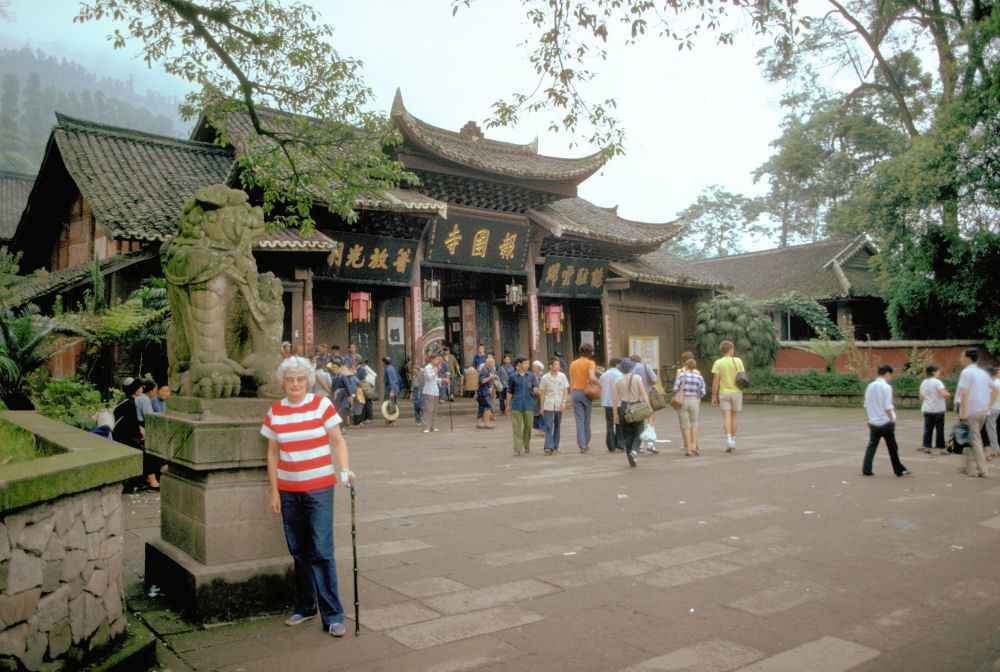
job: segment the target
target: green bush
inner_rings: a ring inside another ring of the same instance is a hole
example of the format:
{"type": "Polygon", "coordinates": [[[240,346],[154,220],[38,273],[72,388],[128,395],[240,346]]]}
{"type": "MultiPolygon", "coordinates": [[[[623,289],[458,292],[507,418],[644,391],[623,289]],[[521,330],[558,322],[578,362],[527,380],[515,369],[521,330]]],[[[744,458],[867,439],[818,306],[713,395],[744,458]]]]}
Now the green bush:
{"type": "Polygon", "coordinates": [[[103,399],[97,388],[90,383],[76,378],[70,379],[53,379],[46,375],[37,375],[29,376],[28,384],[31,398],[38,412],[45,416],[79,428],[88,430],[94,427],[96,414],[99,409],[109,407],[109,400],[103,399]]]}
{"type": "MultiPolygon", "coordinates": [[[[839,394],[863,393],[867,385],[873,378],[863,379],[853,373],[824,372],[817,369],[793,374],[775,372],[772,368],[754,370],[750,372],[752,386],[751,391],[769,392],[804,391],[839,394]]],[[[901,373],[894,376],[892,386],[897,394],[918,394],[920,384],[925,376],[901,373]]],[[[954,392],[958,379],[942,379],[949,391],[954,392]]]]}
{"type": "Polygon", "coordinates": [[[698,305],[693,337],[700,360],[707,363],[713,362],[720,357],[719,346],[722,341],[728,340],[734,343],[737,356],[741,358],[749,370],[767,366],[774,362],[778,348],[777,331],[772,320],[760,312],[746,296],[723,293],[709,301],[698,305]]]}

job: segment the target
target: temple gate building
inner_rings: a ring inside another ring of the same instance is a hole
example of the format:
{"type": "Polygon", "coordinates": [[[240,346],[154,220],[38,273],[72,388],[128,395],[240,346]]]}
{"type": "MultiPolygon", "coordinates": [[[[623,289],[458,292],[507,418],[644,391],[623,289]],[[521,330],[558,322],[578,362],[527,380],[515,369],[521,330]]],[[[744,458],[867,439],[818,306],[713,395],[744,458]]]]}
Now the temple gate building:
{"type": "MultiPolygon", "coordinates": [[[[683,222],[634,222],[578,197],[576,188],[604,164],[598,154],[576,159],[540,155],[536,142],[523,145],[489,140],[472,121],[458,132],[437,128],[409,114],[398,91],[390,114],[404,140],[394,154],[419,180],[419,184],[357,201],[358,220],[349,223],[318,206],[313,214],[317,227],[308,239],[289,229],[269,232],[254,251],[260,269],[281,277],[285,291],[284,337],[310,352],[319,343],[346,345],[352,341],[371,362],[388,355],[397,367],[424,356],[422,307],[428,300],[443,307],[445,341],[454,345],[464,366],[481,343],[500,355],[504,350],[542,360],[557,350],[570,360],[582,343],[593,343],[599,363],[636,351],[666,371],[690,345],[695,305],[727,285],[712,274],[661,250],[660,245],[683,232],[683,222]]],[[[93,260],[105,276],[109,298],[126,296],[144,276],[161,274],[155,261],[159,245],[174,233],[183,204],[199,187],[220,182],[239,187],[238,158],[252,132],[248,119],[234,115],[227,126],[226,148],[211,143],[217,131],[202,119],[186,141],[59,116],[15,236],[12,249],[23,252],[22,272],[44,267],[52,273],[19,289],[14,301],[50,305],[56,293],[78,296],[92,274],[93,260]]]]}

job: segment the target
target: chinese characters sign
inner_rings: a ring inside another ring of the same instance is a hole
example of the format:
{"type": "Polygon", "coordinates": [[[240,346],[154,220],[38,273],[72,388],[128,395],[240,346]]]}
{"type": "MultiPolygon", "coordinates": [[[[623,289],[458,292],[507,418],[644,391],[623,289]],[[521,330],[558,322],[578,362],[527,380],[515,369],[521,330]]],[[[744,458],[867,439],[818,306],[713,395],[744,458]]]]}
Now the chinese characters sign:
{"type": "Polygon", "coordinates": [[[334,255],[330,266],[320,272],[320,275],[405,285],[409,284],[417,247],[417,240],[371,236],[351,233],[324,231],[324,233],[338,243],[338,249],[334,255]]]}
{"type": "Polygon", "coordinates": [[[446,219],[438,219],[432,227],[427,252],[427,261],[440,262],[505,270],[524,269],[528,247],[529,227],[520,224],[453,215],[446,219]]]}
{"type": "Polygon", "coordinates": [[[548,296],[586,297],[597,298],[602,295],[606,273],[607,262],[602,260],[547,256],[538,284],[540,294],[548,296]]]}

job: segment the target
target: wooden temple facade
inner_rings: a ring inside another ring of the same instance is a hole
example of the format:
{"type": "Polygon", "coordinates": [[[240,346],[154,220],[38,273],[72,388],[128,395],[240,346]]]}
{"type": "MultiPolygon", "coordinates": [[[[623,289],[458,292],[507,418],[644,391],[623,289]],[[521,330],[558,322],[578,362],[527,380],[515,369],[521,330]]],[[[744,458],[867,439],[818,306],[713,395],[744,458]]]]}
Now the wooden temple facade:
{"type": "MultiPolygon", "coordinates": [[[[346,345],[352,341],[370,361],[388,355],[396,365],[423,359],[425,349],[422,310],[429,290],[444,312],[444,341],[453,345],[465,365],[481,342],[490,350],[543,359],[559,350],[569,361],[582,343],[593,343],[599,363],[637,350],[666,371],[690,345],[695,305],[726,285],[707,272],[660,250],[661,245],[683,231],[682,222],[646,223],[622,219],[614,208],[601,208],[577,196],[577,187],[603,165],[599,155],[570,159],[540,155],[536,143],[522,145],[489,140],[472,121],[458,132],[437,128],[409,114],[398,91],[390,114],[403,138],[395,156],[418,177],[420,185],[358,202],[359,219],[349,223],[323,209],[313,214],[318,228],[308,239],[290,231],[271,231],[254,251],[260,268],[280,276],[285,288],[285,338],[309,352],[319,343],[346,345]],[[351,299],[365,303],[352,313],[351,299]]],[[[176,140],[60,116],[13,240],[13,249],[24,251],[22,270],[49,269],[48,278],[20,291],[19,301],[51,302],[56,292],[78,291],[96,254],[101,270],[115,277],[108,290],[124,296],[144,275],[157,274],[156,250],[172,234],[184,203],[199,187],[220,181],[238,185],[237,157],[251,130],[247,120],[229,119],[226,149],[212,143],[216,130],[202,120],[188,140],[176,140]]]]}

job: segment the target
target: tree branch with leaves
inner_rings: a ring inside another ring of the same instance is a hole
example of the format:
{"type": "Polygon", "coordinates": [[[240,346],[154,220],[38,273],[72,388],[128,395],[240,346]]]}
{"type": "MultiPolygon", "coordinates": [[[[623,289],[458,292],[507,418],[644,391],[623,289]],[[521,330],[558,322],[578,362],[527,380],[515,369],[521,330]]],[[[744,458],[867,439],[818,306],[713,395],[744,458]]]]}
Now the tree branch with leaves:
{"type": "Polygon", "coordinates": [[[387,116],[368,110],[372,94],[361,78],[361,61],[340,56],[330,43],[333,28],[319,22],[318,12],[307,4],[263,0],[209,0],[201,4],[184,0],[93,0],[82,4],[76,22],[111,20],[120,25],[108,36],[116,49],[136,43],[146,64],[190,81],[198,88],[187,94],[180,112],[189,119],[203,115],[218,132],[217,143],[224,145],[238,136],[236,125],[248,118],[251,132],[245,144],[237,145],[243,187],[260,199],[270,225],[313,227],[312,208],[319,205],[348,220],[356,219],[355,205],[358,198],[384,194],[387,189],[415,181],[399,162],[392,160],[385,151],[401,140],[387,116]]]}

